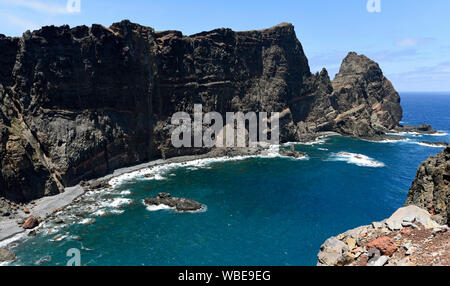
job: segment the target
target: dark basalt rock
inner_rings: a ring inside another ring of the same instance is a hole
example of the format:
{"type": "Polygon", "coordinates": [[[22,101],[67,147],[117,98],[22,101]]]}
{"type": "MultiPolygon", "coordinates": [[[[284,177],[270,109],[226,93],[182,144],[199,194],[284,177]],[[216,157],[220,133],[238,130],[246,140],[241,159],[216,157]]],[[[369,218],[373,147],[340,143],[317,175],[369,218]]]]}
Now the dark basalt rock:
{"type": "Polygon", "coordinates": [[[331,100],[338,113],[335,119],[336,129],[339,133],[351,135],[359,137],[374,137],[398,126],[402,116],[402,109],[400,105],[400,97],[393,87],[390,81],[384,77],[379,65],[365,56],[351,52],[344,60],[338,73],[332,83],[334,92],[331,100]]]}
{"type": "Polygon", "coordinates": [[[40,30],[24,33],[21,38],[0,37],[0,167],[0,195],[15,201],[29,201],[45,196],[60,193],[64,188],[105,175],[116,169],[155,159],[207,153],[209,148],[174,148],[170,141],[171,131],[176,127],[170,124],[171,115],[179,111],[192,113],[194,104],[202,104],[204,112],[215,111],[222,113],[255,111],[280,112],[280,138],[282,142],[301,140],[318,131],[333,131],[356,137],[374,137],[398,126],[401,115],[400,99],[390,83],[383,75],[378,65],[364,56],[350,53],[344,61],[340,72],[332,83],[326,70],[311,75],[307,58],[291,24],[284,23],[271,28],[257,31],[235,32],[229,29],[219,29],[188,36],[176,31],[156,32],[151,28],[124,21],[107,28],[100,25],[71,27],[44,27],[40,30]]]}
{"type": "Polygon", "coordinates": [[[172,208],[176,208],[176,210],[181,212],[192,211],[197,211],[201,209],[203,205],[198,202],[184,198],[177,198],[171,197],[171,195],[167,193],[160,193],[157,197],[151,198],[146,198],[143,202],[147,205],[153,206],[164,205],[168,206],[172,208]]]}
{"type": "Polygon", "coordinates": [[[290,146],[292,147],[288,150],[280,150],[279,154],[282,156],[286,156],[296,158],[296,159],[305,158],[306,156],[306,154],[299,152],[295,151],[295,150],[294,146],[290,146]]]}
{"type": "Polygon", "coordinates": [[[399,126],[394,129],[397,132],[412,132],[426,134],[433,134],[438,132],[431,127],[433,126],[426,124],[424,124],[420,126],[413,126],[409,125],[403,126],[399,126]]]}
{"type": "Polygon", "coordinates": [[[450,147],[447,148],[435,156],[430,157],[420,165],[415,179],[410,189],[406,205],[415,205],[427,210],[434,215],[434,219],[441,224],[450,224],[450,205],[449,207],[450,197],[450,147]]]}

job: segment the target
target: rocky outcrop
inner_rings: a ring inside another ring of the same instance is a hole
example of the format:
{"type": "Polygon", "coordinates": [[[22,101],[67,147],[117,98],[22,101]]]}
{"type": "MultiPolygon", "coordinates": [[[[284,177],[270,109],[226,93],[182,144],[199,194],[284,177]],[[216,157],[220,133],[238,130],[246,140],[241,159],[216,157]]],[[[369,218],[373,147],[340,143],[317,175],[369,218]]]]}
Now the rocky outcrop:
{"type": "Polygon", "coordinates": [[[336,125],[335,129],[340,133],[360,137],[374,137],[378,135],[382,135],[389,130],[393,129],[398,126],[402,116],[402,109],[400,105],[400,97],[389,80],[385,78],[378,64],[363,55],[358,55],[352,51],[344,60],[338,73],[332,83],[333,89],[332,102],[336,109],[338,114],[334,121],[336,125]]]}
{"type": "Polygon", "coordinates": [[[412,133],[429,134],[434,134],[438,132],[434,129],[433,129],[431,125],[427,124],[422,124],[424,125],[416,126],[407,125],[403,126],[397,126],[394,130],[394,131],[399,132],[408,132],[412,133]]]}
{"type": "Polygon", "coordinates": [[[445,150],[436,155],[431,157],[421,164],[419,168],[415,179],[408,194],[407,205],[416,205],[425,209],[432,214],[435,220],[443,224],[450,224],[450,147],[446,147],[445,150]]]}
{"type": "Polygon", "coordinates": [[[440,225],[433,220],[428,212],[416,206],[409,206],[400,209],[388,219],[381,222],[375,222],[368,226],[363,226],[349,231],[327,240],[321,247],[318,256],[318,266],[409,266],[450,265],[450,232],[448,227],[440,225]]]}
{"type": "Polygon", "coordinates": [[[157,197],[151,198],[146,198],[144,201],[145,204],[149,206],[158,206],[163,205],[171,208],[175,208],[177,211],[182,212],[196,211],[200,210],[203,206],[198,202],[184,198],[179,198],[171,197],[171,195],[167,193],[160,193],[157,197]]]}
{"type": "Polygon", "coordinates": [[[397,126],[401,117],[399,97],[376,63],[361,55],[350,53],[344,61],[340,72],[332,83],[326,70],[316,74],[311,74],[307,58],[291,24],[284,23],[265,30],[238,32],[227,29],[219,29],[188,36],[176,31],[157,32],[150,28],[122,20],[108,28],[99,25],[74,27],[44,27],[40,30],[24,33],[21,38],[11,38],[0,35],[0,48],[2,69],[0,73],[0,195],[14,201],[27,201],[61,192],[63,188],[104,175],[115,169],[155,159],[210,152],[209,148],[173,148],[169,136],[175,127],[170,124],[171,115],[180,111],[192,114],[194,104],[202,104],[204,112],[215,111],[220,113],[253,111],[280,112],[281,142],[310,139],[316,132],[333,131],[356,137],[376,137],[397,126]]]}

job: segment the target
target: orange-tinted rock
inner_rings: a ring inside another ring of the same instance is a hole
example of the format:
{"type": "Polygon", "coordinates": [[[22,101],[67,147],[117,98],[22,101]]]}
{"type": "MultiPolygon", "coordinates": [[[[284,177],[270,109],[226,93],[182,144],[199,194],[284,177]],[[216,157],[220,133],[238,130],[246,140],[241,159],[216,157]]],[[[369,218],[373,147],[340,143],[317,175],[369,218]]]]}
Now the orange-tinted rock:
{"type": "Polygon", "coordinates": [[[374,248],[379,249],[382,254],[387,256],[391,256],[392,255],[396,252],[398,247],[395,243],[391,238],[384,236],[386,237],[381,237],[373,240],[368,243],[366,247],[368,249],[374,248]]]}
{"type": "Polygon", "coordinates": [[[38,226],[39,224],[39,222],[37,218],[33,217],[30,217],[27,219],[26,220],[22,226],[25,229],[32,229],[38,226]]]}

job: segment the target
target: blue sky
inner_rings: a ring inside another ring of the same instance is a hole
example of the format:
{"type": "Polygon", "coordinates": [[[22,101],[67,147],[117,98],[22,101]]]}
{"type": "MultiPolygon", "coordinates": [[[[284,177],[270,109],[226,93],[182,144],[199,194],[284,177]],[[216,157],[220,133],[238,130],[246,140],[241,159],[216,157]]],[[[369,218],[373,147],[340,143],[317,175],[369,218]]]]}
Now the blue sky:
{"type": "Polygon", "coordinates": [[[18,36],[28,29],[33,30],[45,25],[57,25],[68,24],[72,26],[83,24],[89,25],[96,23],[108,26],[123,19],[127,19],[159,30],[176,29],[187,35],[220,27],[227,27],[237,30],[259,29],[272,26],[282,22],[292,22],[295,26],[297,35],[301,42],[314,72],[326,66],[332,79],[336,73],[342,60],[349,51],[353,51],[365,54],[379,63],[385,74],[399,91],[450,91],[450,0],[381,0],[381,13],[369,13],[366,6],[368,0],[238,0],[217,1],[213,0],[158,0],[130,0],[126,1],[106,0],[80,0],[81,8],[79,13],[75,6],[68,10],[66,5],[69,0],[0,0],[0,33],[11,36],[18,36]]]}

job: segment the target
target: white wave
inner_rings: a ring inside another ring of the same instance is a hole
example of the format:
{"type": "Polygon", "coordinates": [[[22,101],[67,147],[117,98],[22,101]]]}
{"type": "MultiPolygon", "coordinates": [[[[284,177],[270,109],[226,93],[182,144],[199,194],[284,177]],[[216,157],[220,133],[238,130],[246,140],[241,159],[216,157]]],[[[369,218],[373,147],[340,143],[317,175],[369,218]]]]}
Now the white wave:
{"type": "Polygon", "coordinates": [[[116,210],[111,210],[110,213],[116,215],[120,215],[124,213],[126,211],[119,209],[114,209],[116,210]]]}
{"type": "Polygon", "coordinates": [[[102,202],[99,204],[103,207],[115,208],[118,208],[124,205],[131,204],[132,202],[132,200],[131,199],[123,198],[117,198],[103,202],[102,202]]]}
{"type": "Polygon", "coordinates": [[[438,133],[428,134],[426,135],[433,136],[447,136],[448,134],[448,133],[441,131],[436,132],[438,133]]]}
{"type": "Polygon", "coordinates": [[[94,224],[97,221],[93,218],[86,218],[82,220],[77,224],[86,225],[94,224]]]}
{"type": "Polygon", "coordinates": [[[15,235],[12,237],[4,240],[0,242],[0,248],[3,248],[14,242],[23,238],[26,237],[26,233],[20,233],[16,235],[15,235]]]}
{"type": "Polygon", "coordinates": [[[325,148],[318,148],[318,150],[323,151],[329,151],[329,149],[325,148]]]}
{"type": "Polygon", "coordinates": [[[119,194],[123,196],[130,195],[131,195],[132,192],[130,190],[126,190],[124,191],[123,191],[119,194]]]}
{"type": "Polygon", "coordinates": [[[149,211],[153,211],[151,212],[155,211],[166,210],[170,210],[175,209],[175,208],[162,204],[158,205],[145,206],[147,207],[145,208],[149,211]]]}
{"type": "Polygon", "coordinates": [[[396,133],[386,133],[386,135],[393,136],[409,136],[407,135],[422,137],[424,134],[416,132],[398,132],[396,133]]]}
{"type": "Polygon", "coordinates": [[[288,142],[283,144],[283,146],[301,145],[305,145],[310,146],[321,144],[325,144],[329,136],[321,136],[312,141],[306,142],[288,142]]]}
{"type": "Polygon", "coordinates": [[[111,179],[109,183],[112,187],[117,187],[128,181],[138,178],[146,180],[162,180],[166,179],[163,175],[174,169],[183,167],[194,168],[203,168],[210,164],[214,163],[230,161],[238,161],[259,156],[237,156],[233,157],[229,157],[207,158],[194,160],[186,162],[178,163],[171,163],[165,164],[143,169],[129,173],[127,173],[111,179]]]}
{"type": "Polygon", "coordinates": [[[102,209],[98,210],[91,215],[95,216],[105,216],[107,214],[106,210],[102,209]]]}
{"type": "Polygon", "coordinates": [[[345,152],[338,152],[340,153],[335,153],[331,155],[330,160],[335,161],[342,161],[362,167],[384,167],[385,163],[379,162],[367,156],[360,154],[351,153],[345,152]]]}
{"type": "Polygon", "coordinates": [[[390,133],[386,133],[386,135],[395,136],[408,136],[408,135],[416,137],[431,136],[447,136],[448,134],[447,132],[443,131],[437,131],[439,132],[429,134],[425,133],[413,132],[406,132],[390,133]]]}
{"type": "Polygon", "coordinates": [[[437,145],[421,142],[413,142],[416,143],[418,145],[419,145],[432,148],[445,148],[448,146],[444,145],[437,145]]]}
{"type": "Polygon", "coordinates": [[[369,140],[363,139],[361,140],[369,142],[374,143],[385,143],[383,144],[392,143],[399,143],[411,141],[411,139],[407,138],[403,139],[397,139],[399,140],[393,139],[386,139],[378,141],[374,140],[369,140]]]}

